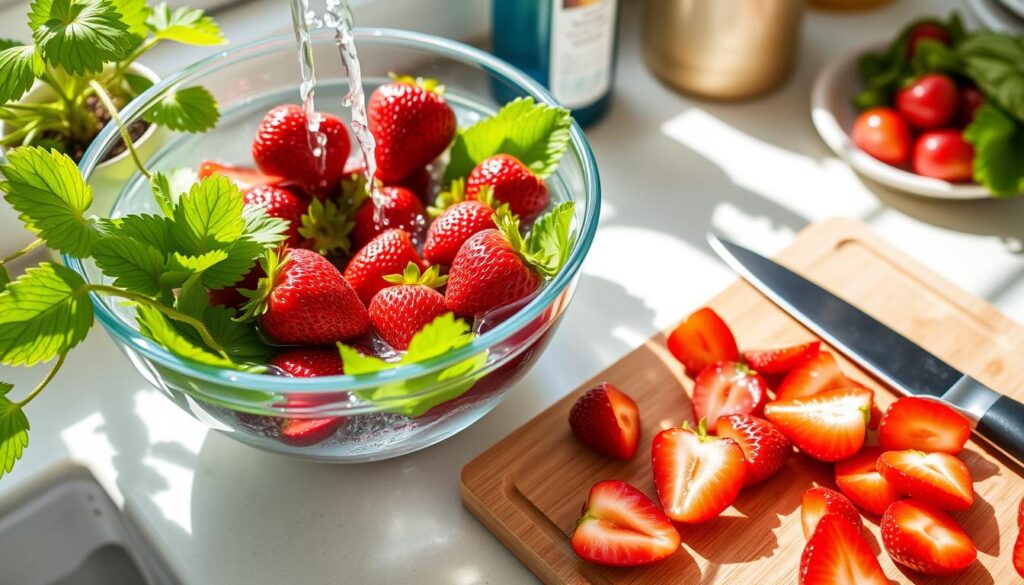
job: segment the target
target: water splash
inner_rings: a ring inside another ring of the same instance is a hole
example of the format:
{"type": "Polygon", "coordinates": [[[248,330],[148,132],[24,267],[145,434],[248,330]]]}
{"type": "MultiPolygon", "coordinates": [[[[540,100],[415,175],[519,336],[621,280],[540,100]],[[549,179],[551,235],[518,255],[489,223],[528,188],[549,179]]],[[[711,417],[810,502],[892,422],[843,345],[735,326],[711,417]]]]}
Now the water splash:
{"type": "Polygon", "coordinates": [[[292,0],[291,8],[294,31],[298,48],[298,53],[301,75],[300,94],[307,121],[307,138],[309,147],[317,161],[319,172],[323,173],[326,166],[326,147],[327,137],[320,129],[321,117],[315,107],[315,65],[312,42],[310,35],[310,25],[316,25],[316,14],[309,7],[309,0],[292,0]]]}

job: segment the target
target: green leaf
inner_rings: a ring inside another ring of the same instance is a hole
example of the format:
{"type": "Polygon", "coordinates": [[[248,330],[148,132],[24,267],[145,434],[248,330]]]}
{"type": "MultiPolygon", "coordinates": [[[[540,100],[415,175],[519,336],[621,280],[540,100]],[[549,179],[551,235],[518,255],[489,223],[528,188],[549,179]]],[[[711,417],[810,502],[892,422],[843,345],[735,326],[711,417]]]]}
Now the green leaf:
{"type": "Polygon", "coordinates": [[[193,255],[203,254],[208,251],[227,247],[241,236],[246,224],[242,214],[243,197],[237,186],[227,178],[219,175],[213,175],[193,185],[188,194],[181,197],[175,209],[172,236],[183,252],[193,255]]]}
{"type": "Polygon", "coordinates": [[[0,264],[0,292],[4,291],[11,280],[7,268],[2,264],[0,264]]]}
{"type": "Polygon", "coordinates": [[[185,167],[179,167],[167,172],[157,172],[153,174],[150,187],[153,194],[162,211],[169,217],[173,216],[173,210],[181,195],[188,192],[198,179],[195,170],[185,167]]]}
{"type": "Polygon", "coordinates": [[[0,190],[6,191],[5,198],[20,214],[21,219],[29,229],[37,231],[48,247],[80,258],[89,256],[93,244],[100,235],[97,223],[94,219],[85,215],[92,201],[92,188],[85,183],[77,166],[71,158],[54,150],[48,151],[38,147],[20,147],[7,152],[8,162],[0,166],[0,170],[6,179],[0,183],[0,190]]]}
{"type": "Polygon", "coordinates": [[[254,206],[248,206],[243,208],[243,218],[245,222],[244,234],[246,238],[261,245],[267,249],[275,248],[285,240],[289,225],[286,220],[268,215],[264,207],[254,206]]]}
{"type": "Polygon", "coordinates": [[[147,37],[149,33],[149,29],[147,24],[151,11],[145,0],[112,0],[112,3],[117,11],[121,16],[121,20],[127,27],[129,33],[140,39],[147,37]]]}
{"type": "Polygon", "coordinates": [[[31,88],[36,78],[43,71],[43,60],[33,45],[28,46],[16,46],[0,50],[0,103],[15,102],[21,99],[26,92],[31,88]]]}
{"type": "Polygon", "coordinates": [[[75,346],[85,338],[93,321],[92,305],[85,291],[86,283],[77,273],[61,265],[44,263],[29,269],[0,293],[0,363],[7,365],[30,365],[51,359],[75,346]]]}
{"type": "Polygon", "coordinates": [[[190,45],[218,45],[226,42],[216,22],[201,10],[184,7],[179,7],[172,12],[165,2],[155,7],[149,20],[149,26],[157,39],[169,40],[190,45]]]}
{"type": "Polygon", "coordinates": [[[124,72],[124,78],[134,96],[138,96],[139,95],[153,86],[154,82],[145,76],[129,72],[124,72]]]}
{"type": "Polygon", "coordinates": [[[111,0],[34,0],[30,20],[36,45],[42,48],[46,61],[76,75],[101,72],[105,63],[113,62],[125,58],[136,43],[136,37],[130,32],[111,0]]]}
{"type": "Polygon", "coordinates": [[[194,343],[180,332],[157,310],[147,306],[138,306],[136,309],[140,332],[177,356],[206,365],[215,367],[246,371],[253,370],[251,366],[241,364],[205,349],[194,343]]]}
{"type": "Polygon", "coordinates": [[[220,343],[230,357],[238,361],[264,363],[273,355],[274,350],[263,342],[254,325],[238,323],[234,319],[236,311],[223,307],[206,307],[203,319],[209,331],[215,340],[220,343]]]}
{"type": "Polygon", "coordinates": [[[987,31],[979,31],[969,35],[956,47],[956,51],[963,63],[964,72],[972,79],[986,97],[1020,122],[1024,122],[1024,37],[1015,37],[1007,34],[987,31]]]}
{"type": "MultiPolygon", "coordinates": [[[[206,309],[209,305],[209,295],[206,288],[201,284],[202,273],[196,273],[189,277],[182,285],[174,306],[183,313],[202,319],[206,309]]],[[[179,330],[186,330],[193,335],[196,342],[201,343],[199,336],[192,327],[177,323],[179,330]]]]}
{"type": "Polygon", "coordinates": [[[155,104],[144,113],[144,118],[148,121],[175,131],[195,132],[203,132],[214,127],[219,119],[219,112],[216,100],[210,92],[204,88],[196,86],[167,93],[155,104]]]}
{"type": "Polygon", "coordinates": [[[574,204],[570,202],[563,202],[544,215],[535,222],[525,241],[526,248],[532,256],[544,259],[537,267],[544,276],[554,277],[566,263],[574,244],[574,235],[571,231],[571,227],[574,213],[574,204]]]}
{"type": "Polygon", "coordinates": [[[443,179],[446,184],[455,179],[466,177],[479,162],[498,153],[505,153],[514,156],[528,166],[533,173],[545,178],[553,174],[569,145],[570,137],[571,115],[569,111],[560,107],[534,103],[532,98],[519,98],[503,106],[496,115],[481,121],[467,128],[459,129],[450,151],[450,160],[443,179]]]}
{"type": "Polygon", "coordinates": [[[9,38],[0,38],[0,51],[2,51],[14,47],[20,47],[25,44],[21,41],[9,38]]]}
{"type": "Polygon", "coordinates": [[[976,111],[974,119],[965,129],[964,138],[971,143],[975,151],[973,166],[973,177],[997,196],[1008,196],[1024,193],[1024,124],[1015,120],[996,106],[986,103],[976,111]]]}
{"type": "Polygon", "coordinates": [[[173,224],[169,218],[147,214],[134,214],[125,217],[106,221],[107,228],[119,234],[155,248],[163,255],[171,254],[176,248],[172,236],[173,224]]]}
{"type": "Polygon", "coordinates": [[[28,439],[29,423],[21,407],[4,396],[13,386],[6,383],[0,383],[0,433],[0,479],[6,473],[11,472],[15,464],[22,456],[24,450],[28,445],[28,439]]]}
{"type": "Polygon", "coordinates": [[[142,241],[120,234],[116,234],[100,239],[93,247],[93,259],[106,276],[114,278],[114,285],[135,292],[154,297],[160,294],[162,288],[160,278],[164,271],[164,254],[156,248],[142,241]]]}

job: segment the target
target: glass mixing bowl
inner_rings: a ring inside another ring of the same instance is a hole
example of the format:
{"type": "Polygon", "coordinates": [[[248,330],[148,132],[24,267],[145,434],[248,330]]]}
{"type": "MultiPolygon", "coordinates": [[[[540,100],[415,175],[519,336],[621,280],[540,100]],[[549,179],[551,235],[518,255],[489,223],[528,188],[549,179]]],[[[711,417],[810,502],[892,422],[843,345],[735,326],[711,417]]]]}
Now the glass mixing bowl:
{"type": "MultiPolygon", "coordinates": [[[[569,150],[548,184],[554,201],[575,201],[574,245],[565,268],[536,295],[475,324],[479,334],[470,344],[434,359],[368,375],[295,378],[231,371],[199,364],[174,355],[138,333],[133,310],[114,299],[92,296],[97,319],[144,377],[180,407],[214,429],[250,446],[307,459],[342,462],[378,460],[416,451],[453,435],[486,414],[539,357],[572,297],[583,260],[591,244],[598,223],[600,188],[593,154],[580,128],[573,124],[569,150]],[[319,431],[300,443],[282,436],[279,429],[286,419],[319,431]]],[[[151,171],[185,166],[194,169],[204,159],[251,166],[250,144],[261,118],[274,104],[297,103],[300,79],[295,42],[290,35],[226,50],[168,77],[130,103],[121,114],[125,123],[130,123],[166,92],[198,84],[214,93],[223,114],[216,128],[202,135],[163,133],[161,147],[143,161],[151,171]]],[[[556,103],[549,93],[521,71],[475,48],[433,36],[397,30],[374,29],[355,32],[367,95],[392,72],[439,78],[446,86],[446,98],[463,126],[498,110],[505,98],[530,95],[539,102],[556,103]]],[[[317,107],[349,119],[340,99],[348,87],[332,34],[322,30],[313,36],[318,78],[317,107]]],[[[92,210],[112,217],[141,212],[158,212],[147,184],[137,172],[116,195],[113,209],[92,210]]],[[[95,140],[79,166],[88,180],[118,135],[110,125],[95,140]]],[[[93,262],[64,257],[66,264],[90,282],[107,282],[93,262]]]]}

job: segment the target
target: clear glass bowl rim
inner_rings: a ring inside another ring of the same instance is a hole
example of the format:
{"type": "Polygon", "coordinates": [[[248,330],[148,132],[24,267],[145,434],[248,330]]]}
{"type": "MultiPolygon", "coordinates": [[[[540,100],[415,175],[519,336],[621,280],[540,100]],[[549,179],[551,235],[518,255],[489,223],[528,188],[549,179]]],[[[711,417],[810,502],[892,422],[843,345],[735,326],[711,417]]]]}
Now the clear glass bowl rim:
{"type": "MultiPolygon", "coordinates": [[[[197,379],[241,390],[253,390],[280,394],[354,391],[402,381],[438,372],[506,340],[514,333],[537,317],[563,293],[576,276],[595,236],[600,212],[600,182],[594,155],[579,125],[574,120],[570,131],[572,148],[581,154],[586,210],[574,248],[564,268],[530,303],[511,318],[458,349],[436,358],[371,374],[331,376],[312,378],[284,378],[214,367],[178,357],[142,335],[113,314],[96,293],[90,293],[97,320],[119,341],[156,363],[197,379]]],[[[415,49],[481,67],[484,71],[524,91],[538,101],[558,105],[557,101],[544,87],[519,69],[475,47],[429,34],[389,28],[355,28],[354,35],[357,45],[389,45],[415,49]]],[[[235,62],[247,60],[283,50],[295,50],[294,36],[287,34],[252,42],[219,52],[164,78],[135,99],[122,110],[121,117],[126,124],[138,118],[147,106],[167,89],[214,72],[228,60],[235,62]]],[[[78,166],[85,177],[89,177],[99,163],[99,158],[118,134],[115,126],[107,124],[87,150],[78,166]]],[[[82,261],[64,254],[63,262],[88,280],[82,261]]],[[[333,32],[323,30],[312,33],[314,43],[333,42],[333,32]]]]}

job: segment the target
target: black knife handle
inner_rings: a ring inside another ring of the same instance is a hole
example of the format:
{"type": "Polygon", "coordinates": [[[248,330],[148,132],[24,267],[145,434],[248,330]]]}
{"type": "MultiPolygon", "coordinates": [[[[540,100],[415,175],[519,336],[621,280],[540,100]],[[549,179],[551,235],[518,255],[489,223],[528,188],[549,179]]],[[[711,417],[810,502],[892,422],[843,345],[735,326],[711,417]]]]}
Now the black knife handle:
{"type": "Polygon", "coordinates": [[[976,426],[976,432],[1015,460],[1019,465],[1024,465],[1024,404],[1004,395],[998,398],[979,420],[976,426]]]}

